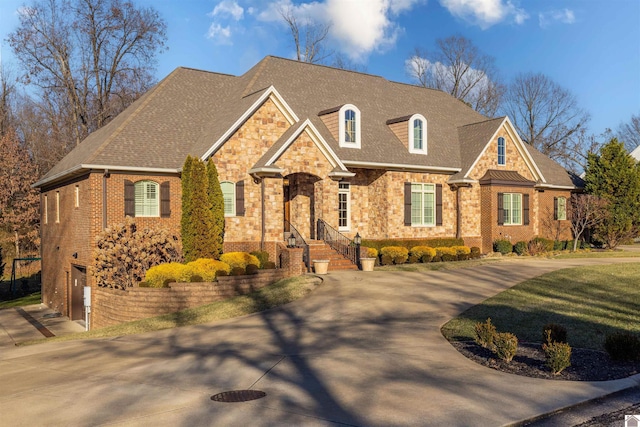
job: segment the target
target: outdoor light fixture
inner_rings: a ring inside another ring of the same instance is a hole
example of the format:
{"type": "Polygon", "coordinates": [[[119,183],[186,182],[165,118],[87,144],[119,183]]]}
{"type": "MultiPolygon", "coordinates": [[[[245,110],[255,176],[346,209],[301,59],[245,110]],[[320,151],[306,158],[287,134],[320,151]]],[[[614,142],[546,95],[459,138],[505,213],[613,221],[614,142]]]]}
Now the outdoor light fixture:
{"type": "Polygon", "coordinates": [[[362,241],[362,239],[358,232],[354,238],[354,243],[357,245],[361,245],[362,241]]]}
{"type": "Polygon", "coordinates": [[[288,242],[288,247],[292,248],[296,246],[296,239],[293,233],[291,233],[291,234],[287,240],[288,242]]]}
{"type": "Polygon", "coordinates": [[[76,252],[72,254],[72,257],[76,259],[78,258],[78,253],[76,252]]]}

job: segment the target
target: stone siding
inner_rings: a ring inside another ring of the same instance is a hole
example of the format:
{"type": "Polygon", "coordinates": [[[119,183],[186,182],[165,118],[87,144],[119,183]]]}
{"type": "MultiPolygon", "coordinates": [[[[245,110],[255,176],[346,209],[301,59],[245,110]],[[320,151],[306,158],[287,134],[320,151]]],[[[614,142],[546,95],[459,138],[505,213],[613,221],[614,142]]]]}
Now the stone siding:
{"type": "Polygon", "coordinates": [[[469,175],[470,178],[477,180],[483,177],[488,169],[515,171],[527,179],[535,182],[536,180],[517,148],[514,141],[503,126],[493,138],[469,175]],[[499,137],[505,138],[505,165],[498,165],[497,152],[497,142],[499,137]]]}

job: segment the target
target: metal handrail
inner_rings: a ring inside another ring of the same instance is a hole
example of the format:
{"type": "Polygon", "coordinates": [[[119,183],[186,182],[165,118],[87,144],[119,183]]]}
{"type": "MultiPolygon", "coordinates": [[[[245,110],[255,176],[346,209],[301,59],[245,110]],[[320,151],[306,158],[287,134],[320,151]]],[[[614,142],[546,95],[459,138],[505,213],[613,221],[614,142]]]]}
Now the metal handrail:
{"type": "Polygon", "coordinates": [[[360,246],[354,243],[354,241],[350,239],[328,224],[323,219],[317,219],[317,236],[318,240],[322,240],[339,253],[359,267],[360,250],[360,246]]]}
{"type": "Polygon", "coordinates": [[[289,231],[295,238],[296,243],[296,247],[303,248],[303,261],[307,267],[307,271],[311,271],[310,255],[310,251],[309,246],[306,242],[302,236],[298,231],[289,221],[285,220],[285,224],[289,230],[289,231]]]}

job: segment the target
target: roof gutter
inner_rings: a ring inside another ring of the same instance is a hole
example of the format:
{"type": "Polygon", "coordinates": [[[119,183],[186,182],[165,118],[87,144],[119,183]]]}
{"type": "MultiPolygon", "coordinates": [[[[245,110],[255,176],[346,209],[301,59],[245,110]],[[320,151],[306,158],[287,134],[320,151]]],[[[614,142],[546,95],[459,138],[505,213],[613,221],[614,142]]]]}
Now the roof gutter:
{"type": "Polygon", "coordinates": [[[140,167],[120,166],[108,165],[86,164],[80,164],[64,171],[38,181],[30,186],[33,188],[41,188],[47,184],[59,181],[67,177],[80,175],[91,170],[108,170],[111,172],[117,171],[124,172],[159,173],[168,174],[176,174],[180,173],[181,169],[167,168],[154,168],[140,167]]]}
{"type": "Polygon", "coordinates": [[[345,166],[377,168],[380,169],[403,170],[410,170],[427,171],[451,173],[456,173],[461,171],[461,168],[416,165],[404,164],[384,163],[370,162],[356,161],[342,160],[345,166]]]}

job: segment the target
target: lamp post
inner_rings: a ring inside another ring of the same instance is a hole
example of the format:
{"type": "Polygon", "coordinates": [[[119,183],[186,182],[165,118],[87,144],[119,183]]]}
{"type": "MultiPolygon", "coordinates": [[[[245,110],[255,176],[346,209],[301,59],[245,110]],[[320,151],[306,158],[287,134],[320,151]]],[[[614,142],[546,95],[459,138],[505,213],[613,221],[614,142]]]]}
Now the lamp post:
{"type": "Polygon", "coordinates": [[[361,254],[361,247],[362,239],[358,232],[355,236],[354,238],[354,242],[356,246],[356,255],[357,265],[359,269],[362,269],[361,264],[360,258],[361,254]]]}
{"type": "Polygon", "coordinates": [[[296,239],[293,233],[291,233],[287,240],[289,249],[290,248],[292,248],[296,247],[296,239]]]}

